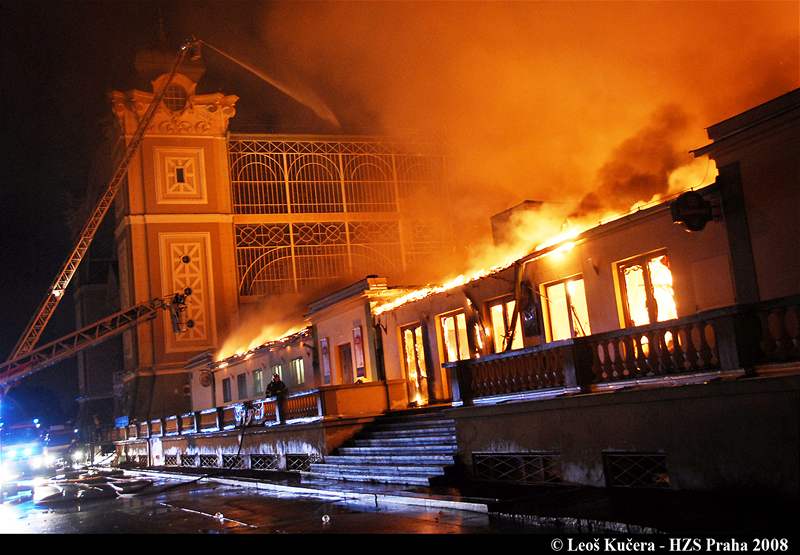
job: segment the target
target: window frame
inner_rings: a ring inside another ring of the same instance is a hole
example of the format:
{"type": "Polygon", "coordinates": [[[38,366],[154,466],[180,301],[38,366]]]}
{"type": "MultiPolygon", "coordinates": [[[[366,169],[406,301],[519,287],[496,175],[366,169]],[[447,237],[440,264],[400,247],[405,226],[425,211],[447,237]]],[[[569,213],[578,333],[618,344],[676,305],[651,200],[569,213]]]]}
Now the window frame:
{"type": "Polygon", "coordinates": [[[248,373],[244,372],[236,375],[237,385],[237,400],[243,400],[248,398],[247,375],[248,373]]]}
{"type": "Polygon", "coordinates": [[[231,378],[227,377],[221,381],[222,391],[223,403],[228,403],[232,401],[232,391],[231,378]]]}
{"type": "Polygon", "coordinates": [[[305,359],[302,356],[293,358],[289,362],[289,366],[295,381],[295,385],[305,385],[305,359]],[[297,362],[299,360],[299,368],[297,364],[297,362]]]}
{"type": "MultiPolygon", "coordinates": [[[[517,329],[514,334],[515,342],[518,336],[523,345],[517,349],[525,348],[521,317],[517,307],[517,301],[514,295],[504,295],[485,302],[485,312],[490,326],[492,330],[492,335],[491,339],[493,348],[495,353],[506,352],[502,350],[497,350],[494,339],[495,337],[494,322],[492,316],[492,308],[499,305],[503,306],[502,312],[504,329],[504,333],[503,338],[508,337],[509,330],[511,322],[508,319],[508,314],[506,309],[506,305],[511,302],[515,303],[514,311],[517,311],[517,329]]],[[[511,350],[517,350],[512,348],[511,350]]]]}
{"type": "Polygon", "coordinates": [[[583,273],[577,273],[561,279],[547,282],[540,284],[540,293],[543,302],[541,303],[543,316],[545,325],[545,338],[547,343],[555,341],[552,325],[551,304],[547,292],[548,288],[558,285],[563,284],[564,288],[565,299],[567,304],[567,317],[570,330],[570,337],[558,339],[558,341],[591,335],[591,322],[589,322],[590,327],[589,334],[584,334],[577,337],[574,319],[575,316],[570,308],[574,306],[567,285],[568,282],[580,280],[583,281],[584,293],[584,303],[586,307],[587,315],[588,320],[588,302],[586,298],[586,282],[583,273]]]}
{"type": "Polygon", "coordinates": [[[469,321],[467,315],[466,310],[462,309],[458,309],[437,315],[439,338],[441,343],[442,353],[442,360],[446,363],[457,362],[461,360],[469,360],[474,358],[473,340],[471,337],[469,321]],[[443,321],[451,316],[456,324],[455,330],[456,346],[456,351],[459,356],[456,360],[449,360],[449,353],[447,349],[447,343],[445,337],[445,327],[443,321]],[[466,346],[467,358],[460,358],[460,343],[459,335],[457,325],[459,315],[463,315],[465,322],[465,332],[467,344],[466,346]]]}
{"type": "Polygon", "coordinates": [[[265,393],[264,369],[260,367],[253,370],[253,384],[254,396],[259,396],[265,393]]]}
{"type": "MultiPolygon", "coordinates": [[[[646,300],[649,322],[641,325],[650,325],[658,323],[658,307],[653,288],[648,261],[665,255],[667,260],[671,261],[667,248],[661,248],[621,260],[614,263],[617,286],[621,310],[621,323],[623,328],[637,327],[631,318],[628,300],[627,287],[624,274],[624,269],[637,265],[641,265],[643,272],[643,277],[645,288],[646,300]]],[[[674,274],[670,265],[670,270],[673,280],[673,299],[675,303],[676,313],[678,304],[674,286],[674,274]]]]}

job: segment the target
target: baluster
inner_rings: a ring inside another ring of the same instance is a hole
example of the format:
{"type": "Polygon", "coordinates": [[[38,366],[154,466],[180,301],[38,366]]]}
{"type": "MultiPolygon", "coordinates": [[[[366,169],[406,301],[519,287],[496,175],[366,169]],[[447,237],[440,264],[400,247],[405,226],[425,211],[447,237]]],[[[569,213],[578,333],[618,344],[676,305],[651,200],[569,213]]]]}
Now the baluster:
{"type": "Polygon", "coordinates": [[[702,362],[702,369],[707,370],[712,366],[711,362],[713,357],[711,348],[707,341],[706,332],[707,322],[700,322],[699,325],[700,349],[700,358],[702,362]]]}
{"type": "Polygon", "coordinates": [[[605,350],[605,342],[591,342],[590,347],[592,351],[592,372],[594,377],[594,381],[605,381],[607,374],[604,366],[608,361],[608,356],[605,350]],[[603,350],[603,359],[601,360],[600,352],[601,345],[603,350]]]}
{"type": "Polygon", "coordinates": [[[673,339],[673,343],[674,353],[673,352],[674,367],[676,372],[681,372],[685,371],[685,364],[686,362],[684,354],[684,350],[685,340],[682,335],[685,333],[683,325],[675,328],[673,339]]]}
{"type": "Polygon", "coordinates": [[[620,344],[622,347],[622,352],[618,351],[621,356],[620,365],[622,368],[617,379],[630,378],[636,376],[638,371],[637,363],[636,359],[637,355],[637,351],[634,345],[634,340],[631,336],[626,336],[616,343],[617,348],[620,344]]]}
{"type": "Polygon", "coordinates": [[[500,393],[506,393],[510,392],[510,388],[511,384],[510,379],[511,368],[508,367],[512,365],[510,365],[499,363],[499,361],[494,361],[493,363],[498,369],[498,373],[500,380],[500,393]]]}
{"type": "Polygon", "coordinates": [[[552,387],[563,386],[565,382],[563,369],[564,363],[563,350],[559,349],[557,350],[553,350],[548,353],[548,361],[551,370],[550,373],[551,379],[550,386],[552,387]]]}
{"type": "Polygon", "coordinates": [[[546,388],[553,382],[554,368],[552,356],[552,351],[547,351],[540,354],[540,388],[546,388]]]}
{"type": "Polygon", "coordinates": [[[648,349],[646,358],[647,362],[647,375],[649,376],[662,374],[659,367],[659,359],[661,355],[660,350],[660,340],[659,336],[663,333],[657,330],[653,330],[645,333],[645,337],[647,337],[647,347],[648,349]]]}
{"type": "Polygon", "coordinates": [[[603,363],[601,367],[602,381],[611,381],[613,378],[615,370],[615,364],[619,358],[619,354],[610,340],[602,340],[599,344],[603,352],[603,363]]]}
{"type": "Polygon", "coordinates": [[[628,353],[626,347],[624,339],[614,339],[607,343],[609,355],[613,357],[610,368],[609,377],[612,380],[622,379],[625,375],[625,369],[627,362],[628,353]]]}
{"type": "Polygon", "coordinates": [[[695,345],[694,331],[695,327],[694,322],[686,325],[686,346],[685,351],[689,366],[688,371],[694,371],[698,370],[698,351],[695,345]]]}
{"type": "Polygon", "coordinates": [[[673,345],[673,349],[674,351],[675,334],[673,328],[668,328],[657,333],[659,356],[659,374],[669,374],[674,372],[674,368],[672,358],[672,353],[667,343],[667,336],[669,333],[670,341],[673,345]]]}
{"type": "Polygon", "coordinates": [[[501,392],[501,386],[500,377],[497,366],[489,363],[487,365],[489,369],[491,377],[490,394],[497,394],[501,392]]]}
{"type": "Polygon", "coordinates": [[[531,355],[529,362],[529,370],[527,374],[527,387],[531,390],[540,388],[541,362],[541,357],[539,353],[531,355]]]}
{"type": "Polygon", "coordinates": [[[524,391],[532,389],[530,383],[530,377],[533,370],[534,357],[530,355],[525,355],[523,358],[517,382],[520,391],[524,391]]]}
{"type": "Polygon", "coordinates": [[[555,387],[563,383],[559,375],[562,370],[561,359],[559,355],[561,352],[560,348],[559,350],[549,350],[546,356],[546,361],[548,368],[548,380],[547,387],[555,387]]]}
{"type": "Polygon", "coordinates": [[[510,370],[508,378],[508,386],[510,392],[515,392],[520,390],[520,377],[524,371],[525,362],[523,357],[519,357],[513,360],[514,364],[510,365],[510,370]]]}
{"type": "Polygon", "coordinates": [[[498,393],[503,394],[508,392],[507,385],[508,387],[507,378],[507,368],[504,367],[504,365],[498,364],[497,361],[493,361],[492,364],[495,368],[498,384],[498,393]]]}

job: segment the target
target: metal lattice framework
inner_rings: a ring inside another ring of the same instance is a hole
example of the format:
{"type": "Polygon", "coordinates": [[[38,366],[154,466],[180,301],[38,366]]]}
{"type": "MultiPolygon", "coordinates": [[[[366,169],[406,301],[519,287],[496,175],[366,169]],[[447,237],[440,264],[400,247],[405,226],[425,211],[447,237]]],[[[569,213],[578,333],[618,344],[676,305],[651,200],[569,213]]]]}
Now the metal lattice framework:
{"type": "Polygon", "coordinates": [[[200,458],[200,467],[215,468],[219,467],[220,463],[219,457],[216,455],[207,455],[201,454],[199,458],[200,458]]]}
{"type": "Polygon", "coordinates": [[[198,466],[198,454],[184,454],[186,453],[180,455],[180,467],[194,467],[198,466]]]}
{"type": "Polygon", "coordinates": [[[603,456],[604,470],[607,486],[612,487],[657,488],[670,488],[669,476],[666,465],[666,455],[662,453],[622,452],[604,452],[603,456]]]}
{"type": "Polygon", "coordinates": [[[426,145],[411,147],[377,139],[362,138],[333,140],[316,137],[284,137],[265,135],[235,135],[228,141],[230,174],[234,214],[247,216],[247,223],[236,223],[236,250],[240,295],[247,296],[295,292],[331,281],[373,273],[395,275],[419,259],[433,255],[441,248],[442,238],[434,223],[415,218],[412,207],[420,192],[444,198],[443,159],[426,145]]]}
{"type": "Polygon", "coordinates": [[[252,454],[250,457],[250,468],[254,470],[280,470],[280,455],[258,455],[252,454]]]}
{"type": "Polygon", "coordinates": [[[222,456],[223,468],[228,469],[240,469],[245,468],[244,457],[240,455],[233,455],[223,454],[222,456]]]}
{"type": "Polygon", "coordinates": [[[527,484],[550,483],[556,483],[561,481],[561,464],[560,455],[555,452],[544,452],[540,453],[473,453],[473,466],[476,476],[482,479],[494,481],[503,481],[527,484]]]}
{"type": "Polygon", "coordinates": [[[239,288],[242,295],[254,295],[277,294],[302,290],[306,286],[354,275],[374,273],[391,273],[401,269],[402,255],[398,222],[320,222],[276,224],[239,224],[235,225],[237,266],[240,278],[239,288]]]}
{"type": "Polygon", "coordinates": [[[343,213],[397,212],[402,202],[421,188],[434,192],[442,186],[442,155],[431,154],[430,145],[420,145],[414,148],[378,139],[365,138],[333,140],[316,137],[283,137],[264,135],[234,135],[228,143],[233,205],[235,214],[343,213]]]}
{"type": "Polygon", "coordinates": [[[178,459],[177,455],[165,455],[164,458],[164,466],[178,466],[178,459]]]}
{"type": "Polygon", "coordinates": [[[321,457],[316,454],[286,454],[286,461],[287,471],[310,471],[310,465],[320,461],[321,457]]]}

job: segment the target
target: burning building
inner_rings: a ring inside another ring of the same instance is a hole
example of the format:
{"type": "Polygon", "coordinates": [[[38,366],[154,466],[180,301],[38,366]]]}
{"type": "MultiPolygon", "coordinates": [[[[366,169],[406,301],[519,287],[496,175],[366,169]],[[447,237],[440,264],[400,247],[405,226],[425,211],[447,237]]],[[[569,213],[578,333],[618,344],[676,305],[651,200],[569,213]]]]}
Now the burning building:
{"type": "MultiPolygon", "coordinates": [[[[303,329],[224,357],[212,357],[193,365],[192,375],[214,383],[214,399],[194,398],[195,411],[136,422],[120,431],[119,452],[150,465],[229,466],[233,465],[304,470],[319,476],[420,484],[442,473],[437,465],[459,463],[474,480],[702,489],[745,487],[796,494],[799,489],[796,410],[800,271],[795,230],[800,212],[797,151],[800,144],[800,89],[709,127],[710,144],[694,151],[696,156],[709,155],[720,170],[713,184],[635,207],[605,220],[568,229],[526,251],[436,285],[392,288],[388,279],[371,276],[309,303],[303,329]],[[293,390],[286,400],[287,424],[276,423],[276,399],[259,395],[265,373],[291,375],[293,390]],[[427,406],[434,416],[414,426],[384,413],[427,406]],[[259,436],[247,450],[231,455],[235,428],[250,425],[259,436]],[[414,441],[421,441],[440,458],[415,457],[414,441]],[[389,477],[374,457],[398,462],[389,477]]],[[[236,284],[240,303],[243,291],[293,291],[303,282],[302,251],[293,251],[295,223],[309,216],[292,212],[292,182],[282,197],[278,179],[241,179],[244,198],[264,213],[233,215],[217,233],[231,239],[212,273],[208,268],[219,239],[191,251],[170,249],[174,229],[130,229],[127,236],[148,232],[159,246],[161,270],[154,284],[208,288],[213,276],[236,284]],[[276,248],[246,256],[247,241],[273,241],[276,248]],[[200,254],[193,281],[175,281],[200,254]],[[275,233],[259,232],[258,226],[279,226],[275,233]],[[277,272],[256,270],[258,263],[277,272]],[[286,212],[268,212],[285,205],[286,212]]],[[[361,268],[351,242],[325,270],[339,276],[337,264],[361,268]]],[[[201,296],[192,312],[209,318],[223,293],[201,296]]],[[[180,236],[181,241],[208,241],[210,232],[197,223],[196,237],[180,236]]],[[[144,216],[143,224],[164,225],[173,217],[144,216]]],[[[156,354],[180,356],[156,344],[156,354]]],[[[235,305],[231,291],[221,299],[235,305]]],[[[316,202],[335,203],[335,194],[316,202]]],[[[342,222],[346,239],[353,229],[342,222]]]]}
{"type": "MultiPolygon", "coordinates": [[[[377,137],[305,136],[230,133],[229,123],[235,116],[238,97],[220,93],[200,94],[197,85],[204,72],[202,62],[186,61],[170,83],[127,176],[127,185],[116,199],[116,238],[121,304],[126,307],[157,295],[168,295],[189,289],[187,332],[176,336],[166,318],[142,325],[124,335],[124,414],[142,417],[191,409],[191,398],[205,405],[212,404],[211,390],[184,368],[185,359],[205,351],[221,352],[222,358],[274,337],[249,337],[240,327],[259,309],[259,301],[286,295],[318,294],[366,274],[379,272],[398,280],[411,270],[417,271],[446,247],[447,231],[439,222],[415,214],[409,201],[421,188],[446,199],[442,157],[431,144],[391,141],[377,137]],[[240,329],[241,346],[226,343],[240,329]]],[[[156,51],[143,51],[136,60],[140,76],[151,81],[151,91],[114,92],[110,97],[122,135],[128,139],[157,93],[166,86],[172,57],[156,51]]]]}

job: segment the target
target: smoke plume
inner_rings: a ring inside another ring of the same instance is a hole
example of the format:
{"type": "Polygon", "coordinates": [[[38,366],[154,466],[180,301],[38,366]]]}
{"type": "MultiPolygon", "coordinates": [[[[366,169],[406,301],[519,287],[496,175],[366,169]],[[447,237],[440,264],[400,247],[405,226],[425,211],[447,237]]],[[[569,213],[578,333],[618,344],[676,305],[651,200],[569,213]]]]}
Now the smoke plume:
{"type": "Polygon", "coordinates": [[[663,195],[669,190],[669,175],[679,167],[691,161],[690,155],[677,147],[681,136],[686,133],[689,119],[686,113],[677,105],[667,105],[658,109],[646,126],[613,150],[608,161],[603,164],[598,171],[594,189],[583,197],[574,215],[579,216],[604,210],[625,211],[638,201],[646,201],[657,195],[663,195]]]}
{"type": "MultiPolygon", "coordinates": [[[[615,207],[621,209],[669,190],[671,173],[691,161],[688,151],[706,143],[704,127],[800,85],[798,4],[774,2],[746,3],[560,3],[305,2],[271,4],[263,9],[264,61],[278,77],[308,82],[329,103],[346,130],[399,135],[412,131],[440,140],[445,146],[452,189],[449,204],[462,241],[487,235],[489,216],[528,198],[566,206],[565,215],[615,207]]],[[[697,186],[708,168],[704,162],[683,170],[682,181],[697,186]]]]}
{"type": "Polygon", "coordinates": [[[238,324],[232,332],[227,335],[221,348],[216,354],[216,359],[221,360],[236,354],[243,354],[250,350],[259,346],[268,341],[274,341],[301,330],[306,325],[303,315],[306,306],[304,297],[289,294],[276,297],[268,297],[264,300],[243,310],[238,324]]]}

